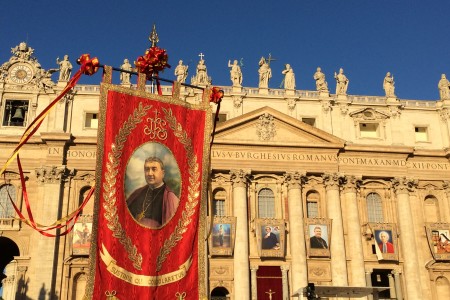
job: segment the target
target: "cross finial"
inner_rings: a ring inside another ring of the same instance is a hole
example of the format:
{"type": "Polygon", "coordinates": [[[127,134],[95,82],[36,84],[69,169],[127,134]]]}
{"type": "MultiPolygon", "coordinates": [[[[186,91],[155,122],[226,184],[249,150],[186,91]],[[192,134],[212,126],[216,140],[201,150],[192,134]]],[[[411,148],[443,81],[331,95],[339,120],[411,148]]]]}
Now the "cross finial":
{"type": "Polygon", "coordinates": [[[159,41],[158,35],[156,31],[156,26],[154,23],[153,26],[152,31],[150,35],[149,40],[151,43],[152,47],[155,47],[159,41]]]}
{"type": "Polygon", "coordinates": [[[205,54],[201,53],[197,56],[199,56],[202,61],[204,56],[204,55],[205,54]]]}
{"type": "Polygon", "coordinates": [[[277,59],[272,58],[272,56],[270,52],[269,55],[267,59],[269,67],[271,62],[271,61],[275,61],[277,59]]]}

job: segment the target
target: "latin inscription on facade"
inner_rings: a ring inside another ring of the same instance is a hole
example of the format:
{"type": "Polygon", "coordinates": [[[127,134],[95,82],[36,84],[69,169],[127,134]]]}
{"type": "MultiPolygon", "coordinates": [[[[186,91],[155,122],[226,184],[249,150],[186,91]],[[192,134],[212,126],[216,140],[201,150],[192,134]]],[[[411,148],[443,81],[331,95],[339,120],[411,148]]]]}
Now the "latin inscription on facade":
{"type": "Polygon", "coordinates": [[[421,170],[450,170],[450,163],[426,162],[413,162],[402,159],[388,158],[376,158],[354,157],[339,157],[334,154],[325,154],[295,153],[278,153],[259,151],[232,151],[212,150],[212,159],[252,160],[271,161],[288,161],[331,163],[337,163],[341,165],[352,166],[388,167],[395,168],[397,167],[421,170]]]}
{"type": "MultiPolygon", "coordinates": [[[[92,159],[96,159],[96,150],[93,150],[81,149],[79,150],[68,150],[67,153],[67,158],[92,159]]],[[[51,147],[49,148],[48,149],[48,156],[63,156],[64,152],[63,148],[55,147],[51,147]]]]}

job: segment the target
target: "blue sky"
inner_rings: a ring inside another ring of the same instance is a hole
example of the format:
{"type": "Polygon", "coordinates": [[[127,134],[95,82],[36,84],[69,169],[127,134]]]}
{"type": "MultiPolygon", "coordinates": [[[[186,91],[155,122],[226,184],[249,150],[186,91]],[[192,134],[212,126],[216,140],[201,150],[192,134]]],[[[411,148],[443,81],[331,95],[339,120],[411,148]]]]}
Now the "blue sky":
{"type": "MultiPolygon", "coordinates": [[[[348,0],[224,1],[135,1],[97,1],[11,0],[2,2],[0,20],[0,63],[8,60],[11,55],[10,49],[25,40],[35,50],[35,54],[44,69],[56,68],[55,58],[68,54],[72,62],[84,52],[99,57],[101,64],[119,66],[125,57],[133,61],[149,47],[148,37],[153,23],[156,23],[160,41],[158,45],[168,51],[170,64],[174,66],[160,76],[174,80],[173,70],[180,58],[190,65],[190,78],[198,61],[200,52],[204,53],[207,67],[214,85],[230,85],[228,59],[243,59],[243,86],[257,87],[257,71],[259,58],[270,53],[278,60],[271,63],[273,76],[269,84],[269,88],[279,88],[282,80],[281,72],[287,62],[295,71],[297,89],[316,90],[312,76],[318,66],[322,67],[332,93],[335,89],[334,73],[342,67],[350,81],[347,93],[355,95],[383,95],[382,82],[386,72],[390,71],[394,76],[396,84],[396,94],[401,99],[438,100],[437,84],[442,73],[450,75],[450,0],[427,1],[417,0],[348,0]]],[[[85,83],[100,83],[100,76],[84,80],[85,83]]]]}

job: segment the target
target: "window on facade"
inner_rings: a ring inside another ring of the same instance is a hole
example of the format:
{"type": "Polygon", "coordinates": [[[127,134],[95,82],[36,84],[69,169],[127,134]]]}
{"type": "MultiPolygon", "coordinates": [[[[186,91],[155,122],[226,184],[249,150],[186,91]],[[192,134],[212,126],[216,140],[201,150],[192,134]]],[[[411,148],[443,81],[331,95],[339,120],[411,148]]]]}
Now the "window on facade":
{"type": "Polygon", "coordinates": [[[97,129],[98,127],[98,114],[96,113],[86,113],[85,116],[85,128],[90,128],[97,129]]]}
{"type": "Polygon", "coordinates": [[[5,184],[5,185],[0,186],[0,218],[2,219],[6,219],[11,218],[15,216],[15,212],[12,204],[9,198],[10,196],[15,202],[16,196],[16,192],[15,187],[9,184],[5,184]]]}
{"type": "MultiPolygon", "coordinates": [[[[82,213],[84,215],[93,215],[94,197],[94,195],[92,195],[90,199],[87,203],[85,207],[83,208],[82,213]]],[[[86,186],[82,188],[81,187],[79,197],[79,201],[78,205],[80,206],[83,202],[87,196],[91,188],[90,186],[86,186]]]]}
{"type": "Polygon", "coordinates": [[[316,122],[315,118],[302,118],[302,122],[303,122],[314,127],[315,127],[315,120],[316,122]]]}
{"type": "Polygon", "coordinates": [[[5,126],[17,126],[22,127],[26,125],[28,108],[29,106],[27,100],[7,100],[6,99],[2,125],[5,126]]]}
{"type": "MultiPolygon", "coordinates": [[[[376,287],[389,287],[389,277],[387,277],[391,274],[392,270],[388,269],[374,269],[372,273],[371,274],[371,286],[376,287]]],[[[385,289],[387,290],[379,291],[378,295],[380,299],[390,299],[390,289],[385,289]]]]}
{"type": "Polygon", "coordinates": [[[428,222],[438,222],[439,214],[438,202],[436,198],[435,197],[430,195],[425,198],[424,203],[424,213],[425,221],[428,222]]]}
{"type": "Polygon", "coordinates": [[[264,188],[259,191],[258,196],[258,214],[259,218],[274,218],[275,216],[275,199],[274,194],[272,190],[268,188],[264,188]]]}
{"type": "Polygon", "coordinates": [[[377,138],[380,136],[379,131],[379,124],[377,123],[361,123],[359,124],[360,130],[360,137],[364,137],[377,138]]]}
{"type": "MultiPolygon", "coordinates": [[[[219,113],[218,117],[218,121],[216,122],[220,123],[225,122],[227,119],[227,114],[223,113],[219,113]]],[[[215,117],[215,113],[213,113],[212,115],[212,119],[214,122],[215,117]]]]}
{"type": "Polygon", "coordinates": [[[307,210],[307,217],[310,218],[315,218],[319,217],[319,204],[318,206],[319,200],[319,194],[316,192],[308,192],[306,196],[307,210]]]}
{"type": "Polygon", "coordinates": [[[212,212],[214,216],[225,216],[226,214],[225,204],[226,196],[226,191],[223,189],[216,189],[213,194],[212,212]]]}
{"type": "Polygon", "coordinates": [[[418,142],[427,142],[428,140],[428,128],[426,127],[415,127],[415,141],[418,142]]]}
{"type": "Polygon", "coordinates": [[[371,222],[383,222],[383,213],[381,197],[376,193],[369,193],[366,199],[368,216],[368,221],[371,222]]]}

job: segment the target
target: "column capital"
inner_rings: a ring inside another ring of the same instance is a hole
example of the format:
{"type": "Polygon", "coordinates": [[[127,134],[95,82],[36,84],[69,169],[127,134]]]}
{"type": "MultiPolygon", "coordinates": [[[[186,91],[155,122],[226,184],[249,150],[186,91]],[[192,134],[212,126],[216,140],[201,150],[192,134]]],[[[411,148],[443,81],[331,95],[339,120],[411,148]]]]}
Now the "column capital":
{"type": "Polygon", "coordinates": [[[306,183],[307,179],[306,175],[305,173],[295,172],[288,172],[284,174],[284,181],[285,183],[286,181],[288,190],[293,189],[300,189],[302,184],[306,183]]]}
{"type": "Polygon", "coordinates": [[[286,272],[290,269],[289,266],[290,265],[281,265],[280,268],[282,272],[286,272]]]}
{"type": "Polygon", "coordinates": [[[64,165],[62,166],[43,166],[39,168],[36,168],[35,171],[36,177],[39,183],[44,183],[42,184],[50,183],[54,183],[58,184],[62,181],[67,179],[68,177],[73,176],[74,176],[74,171],[69,169],[64,165]]]}
{"type": "Polygon", "coordinates": [[[362,178],[351,175],[346,175],[348,176],[344,176],[342,182],[344,184],[343,189],[344,193],[356,193],[356,191],[359,187],[361,182],[361,179],[362,178]]]}
{"type": "Polygon", "coordinates": [[[443,182],[442,186],[445,193],[448,198],[450,195],[450,182],[448,181],[443,181],[443,182]]]}
{"type": "Polygon", "coordinates": [[[259,266],[257,265],[250,265],[250,269],[252,272],[256,272],[259,268],[259,266]]]}
{"type": "Polygon", "coordinates": [[[324,185],[325,185],[326,190],[338,190],[343,177],[342,174],[336,173],[332,173],[328,174],[323,174],[322,176],[324,185]]]}
{"type": "Polygon", "coordinates": [[[244,170],[241,169],[237,170],[231,170],[230,173],[230,178],[233,184],[233,186],[238,187],[245,187],[249,178],[250,172],[250,170],[244,170]]]}
{"type": "Polygon", "coordinates": [[[398,177],[391,180],[391,181],[393,185],[394,191],[397,195],[402,194],[407,194],[410,192],[417,186],[418,182],[416,179],[414,179],[403,177],[398,177]]]}

